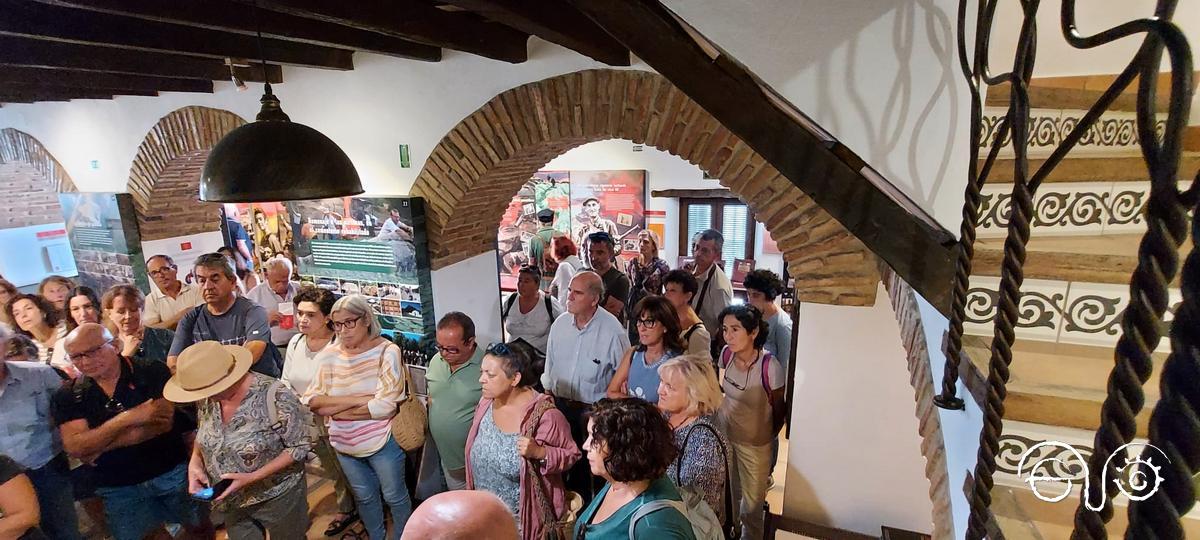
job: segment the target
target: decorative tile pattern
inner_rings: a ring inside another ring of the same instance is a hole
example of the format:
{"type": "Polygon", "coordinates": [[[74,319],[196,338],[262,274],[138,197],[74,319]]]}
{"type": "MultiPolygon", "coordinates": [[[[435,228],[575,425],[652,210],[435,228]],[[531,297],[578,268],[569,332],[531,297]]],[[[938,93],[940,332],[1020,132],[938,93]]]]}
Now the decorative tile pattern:
{"type": "MultiPolygon", "coordinates": [[[[1035,234],[1076,235],[1091,235],[1137,233],[1145,231],[1143,212],[1149,193],[1150,182],[1080,183],[1043,184],[1039,189],[1034,204],[1035,214],[1032,224],[1035,234]]],[[[979,237],[1005,237],[1011,211],[1011,184],[986,185],[981,193],[980,223],[978,230],[979,237]]]]}
{"type": "Polygon", "coordinates": [[[1068,298],[1065,305],[1063,330],[1059,337],[1058,342],[1086,345],[1107,346],[1114,346],[1120,335],[1120,322],[1122,314],[1129,301],[1128,285],[1089,283],[1070,283],[1068,298]]]}
{"type": "MultiPolygon", "coordinates": [[[[1022,293],[1018,308],[1019,318],[1016,328],[1016,334],[1019,339],[1034,339],[1046,341],[1056,341],[1063,323],[1064,303],[1067,297],[1068,282],[1030,279],[1025,281],[1022,287],[1022,293]]],[[[999,278],[984,276],[972,276],[966,306],[965,331],[969,334],[991,336],[993,331],[992,321],[997,311],[999,278]]]]}
{"type": "MultiPolygon", "coordinates": [[[[1089,128],[1072,150],[1072,154],[1087,153],[1091,154],[1117,151],[1132,151],[1138,148],[1135,113],[1109,111],[1101,115],[1100,119],[1089,128]]],[[[1035,109],[1030,111],[1028,130],[1028,145],[1030,154],[1048,155],[1076,128],[1087,111],[1077,110],[1035,109]]],[[[1006,108],[986,108],[982,120],[983,136],[981,140],[981,148],[990,148],[998,133],[999,127],[1006,113],[1006,108]]],[[[1002,153],[1011,154],[1011,136],[1005,138],[1002,153]]],[[[1159,119],[1155,126],[1160,135],[1165,128],[1165,119],[1159,119]]]]}

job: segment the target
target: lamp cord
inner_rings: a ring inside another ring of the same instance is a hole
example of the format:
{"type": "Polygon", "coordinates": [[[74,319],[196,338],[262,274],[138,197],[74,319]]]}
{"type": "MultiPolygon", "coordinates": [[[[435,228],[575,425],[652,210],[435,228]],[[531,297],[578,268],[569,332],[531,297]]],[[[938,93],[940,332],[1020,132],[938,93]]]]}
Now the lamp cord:
{"type": "Polygon", "coordinates": [[[258,0],[254,1],[254,19],[257,39],[257,43],[264,82],[264,94],[272,94],[269,78],[262,31],[261,14],[261,7],[258,0]]]}

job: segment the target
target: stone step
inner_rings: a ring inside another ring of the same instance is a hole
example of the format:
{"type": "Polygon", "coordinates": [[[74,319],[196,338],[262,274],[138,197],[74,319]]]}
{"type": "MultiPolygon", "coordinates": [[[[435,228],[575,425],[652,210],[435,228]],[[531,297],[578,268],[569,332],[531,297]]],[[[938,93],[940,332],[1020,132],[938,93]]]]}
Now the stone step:
{"type": "MultiPolygon", "coordinates": [[[[1139,153],[1125,152],[1121,154],[1081,157],[1069,157],[1058,164],[1046,178],[1043,183],[1068,182],[1088,182],[1101,183],[1124,182],[1149,182],[1149,173],[1144,160],[1139,153]]],[[[999,157],[996,162],[989,176],[989,184],[1012,184],[1015,162],[1012,158],[999,157]]],[[[1188,152],[1180,160],[1179,181],[1191,181],[1200,169],[1200,153],[1188,152]]],[[[1030,176],[1041,167],[1046,159],[1039,157],[1029,159],[1030,176]]],[[[981,156],[980,163],[981,168],[984,160],[981,156]]]]}
{"type": "MultiPolygon", "coordinates": [[[[1107,347],[1042,342],[1018,339],[1013,347],[1014,353],[1005,403],[1005,419],[1053,426],[1091,430],[1099,428],[1101,407],[1106,396],[1107,379],[1113,366],[1113,348],[1107,347]]],[[[1146,398],[1146,407],[1137,415],[1138,435],[1145,436],[1151,410],[1158,399],[1158,373],[1167,355],[1157,352],[1154,356],[1155,372],[1143,388],[1146,398]]],[[[978,373],[985,375],[990,355],[990,337],[972,335],[964,337],[964,349],[978,373]]]]}
{"type": "MultiPolygon", "coordinates": [[[[1035,234],[1028,244],[1024,273],[1025,279],[1034,279],[1127,285],[1138,261],[1137,253],[1142,234],[1127,234],[1103,236],[1039,236],[1035,234]]],[[[976,250],[973,265],[973,275],[1000,277],[1003,258],[1004,238],[982,238],[976,241],[976,250]]],[[[1180,247],[1180,261],[1190,253],[1192,244],[1190,238],[1180,247]]],[[[1173,284],[1178,285],[1178,276],[1173,284]]]]}
{"type": "MultiPolygon", "coordinates": [[[[1088,110],[1096,103],[1107,88],[1106,86],[1094,89],[1041,86],[1036,80],[1028,91],[1031,107],[1041,109],[1057,109],[1088,110]]],[[[985,101],[985,107],[1005,107],[1009,105],[1011,87],[1008,83],[989,88],[985,101]]],[[[1113,111],[1136,112],[1136,81],[1132,87],[1133,92],[1123,93],[1117,97],[1107,110],[1113,111]]],[[[1169,93],[1159,92],[1156,96],[1156,111],[1166,112],[1169,102],[1169,93]]]]}

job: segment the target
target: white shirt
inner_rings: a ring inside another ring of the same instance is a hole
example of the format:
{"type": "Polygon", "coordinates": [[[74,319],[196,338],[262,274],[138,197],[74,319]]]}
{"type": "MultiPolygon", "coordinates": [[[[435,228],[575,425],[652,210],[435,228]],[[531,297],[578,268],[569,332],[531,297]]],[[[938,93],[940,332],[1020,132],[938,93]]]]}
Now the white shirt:
{"type": "Polygon", "coordinates": [[[281,380],[295,391],[299,396],[305,394],[315,376],[320,363],[319,358],[322,352],[326,351],[335,342],[331,339],[322,350],[314,352],[309,349],[306,336],[302,334],[297,334],[290,340],[286,349],[284,366],[281,376],[281,380]]]}
{"type": "Polygon", "coordinates": [[[557,299],[561,305],[566,305],[569,292],[569,284],[575,275],[583,266],[582,262],[577,255],[572,255],[561,261],[560,261],[550,286],[552,291],[557,285],[557,299]]]}
{"type": "MultiPolygon", "coordinates": [[[[520,307],[520,300],[516,293],[512,293],[511,297],[513,303],[504,320],[504,328],[510,339],[521,338],[539,350],[545,352],[551,326],[554,320],[565,311],[557,299],[550,297],[550,301],[552,314],[547,312],[546,305],[547,294],[539,291],[537,302],[528,313],[522,313],[520,307]]],[[[501,306],[507,306],[508,298],[501,306]]]]}
{"type": "Polygon", "coordinates": [[[721,311],[732,303],[733,291],[731,282],[721,267],[714,262],[709,269],[696,278],[699,284],[699,289],[692,299],[691,305],[710,332],[719,332],[722,327],[718,317],[721,311]],[[703,295],[703,305],[699,304],[703,295]]]}
{"type": "Polygon", "coordinates": [[[568,312],[559,316],[551,326],[542,383],[546,390],[559,397],[591,404],[606,396],[607,388],[625,351],[630,345],[627,331],[614,315],[599,307],[595,314],[582,329],[576,327],[574,315],[568,312]]]}
{"type": "MultiPolygon", "coordinates": [[[[265,308],[268,312],[279,311],[279,305],[284,303],[291,304],[294,297],[298,290],[299,283],[289,282],[286,296],[281,297],[270,287],[269,283],[264,281],[250,290],[245,296],[250,300],[265,308]]],[[[299,333],[294,322],[291,329],[284,329],[277,323],[271,323],[271,342],[280,347],[287,344],[292,337],[299,333]]]]}
{"type": "Polygon", "coordinates": [[[200,305],[204,303],[201,291],[199,287],[191,284],[181,283],[181,289],[174,299],[159,290],[154,289],[146,300],[143,315],[143,324],[147,326],[157,324],[171,318],[184,309],[200,305]]]}

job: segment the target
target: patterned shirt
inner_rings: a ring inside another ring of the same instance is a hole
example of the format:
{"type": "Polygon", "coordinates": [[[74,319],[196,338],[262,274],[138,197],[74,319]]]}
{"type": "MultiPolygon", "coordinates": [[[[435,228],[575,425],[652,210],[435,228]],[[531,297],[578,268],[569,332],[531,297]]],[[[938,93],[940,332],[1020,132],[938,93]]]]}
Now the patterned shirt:
{"type": "Polygon", "coordinates": [[[628,320],[632,321],[637,316],[632,311],[640,300],[648,295],[661,295],[663,291],[663,280],[670,269],[666,262],[656,256],[649,264],[644,265],[640,263],[639,257],[635,257],[627,263],[626,272],[631,282],[631,287],[628,299],[626,303],[626,310],[628,314],[628,320]]]}
{"type": "Polygon", "coordinates": [[[346,396],[375,395],[367,404],[372,420],[340,420],[328,419],[328,429],[331,444],[338,452],[352,456],[363,457],[372,455],[385,445],[391,434],[390,421],[397,409],[397,404],[405,399],[400,348],[384,339],[379,345],[356,355],[348,356],[335,347],[328,347],[318,355],[318,367],[312,383],[302,398],[306,404],[315,396],[346,396]]]}
{"type": "MultiPolygon", "coordinates": [[[[727,518],[724,514],[725,486],[728,477],[732,482],[732,475],[727,474],[727,466],[735,456],[729,455],[731,449],[723,434],[715,427],[713,416],[702,416],[690,423],[674,429],[674,442],[679,451],[676,459],[669,465],[666,476],[681,488],[690,488],[701,494],[704,500],[724,524],[727,518]],[[711,428],[704,428],[701,424],[711,428]]],[[[740,493],[735,484],[733,493],[740,493]]]]}
{"type": "Polygon", "coordinates": [[[210,479],[214,483],[225,473],[250,473],[261,468],[285,452],[289,452],[295,463],[267,478],[249,485],[225,499],[225,504],[244,507],[269,500],[285,492],[304,480],[303,463],[312,443],[308,436],[311,419],[308,410],[285,384],[266,376],[251,372],[252,383],[244,399],[227,424],[222,421],[221,405],[216,400],[208,399],[198,403],[199,427],[196,442],[200,447],[210,479]],[[274,417],[267,403],[272,392],[275,396],[274,417]],[[272,385],[277,385],[276,391],[271,392],[272,385]]]}

